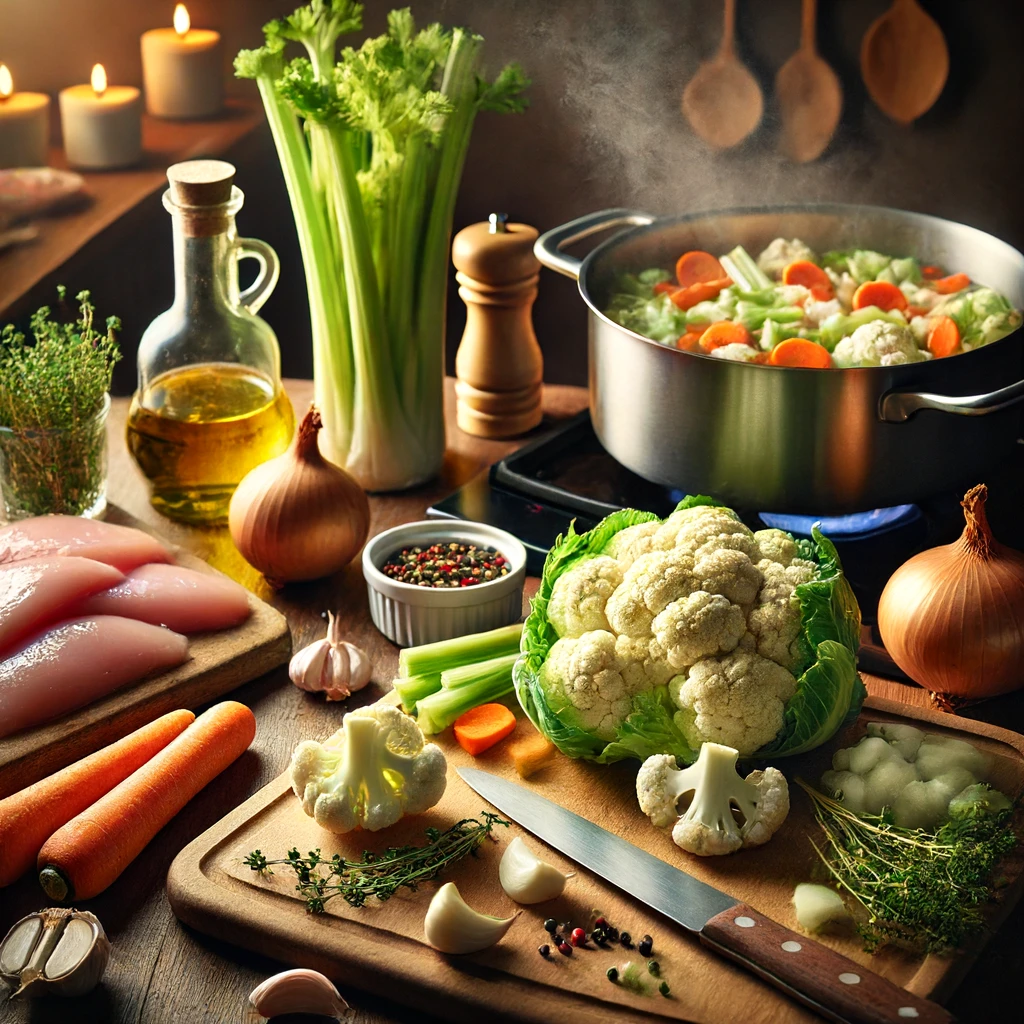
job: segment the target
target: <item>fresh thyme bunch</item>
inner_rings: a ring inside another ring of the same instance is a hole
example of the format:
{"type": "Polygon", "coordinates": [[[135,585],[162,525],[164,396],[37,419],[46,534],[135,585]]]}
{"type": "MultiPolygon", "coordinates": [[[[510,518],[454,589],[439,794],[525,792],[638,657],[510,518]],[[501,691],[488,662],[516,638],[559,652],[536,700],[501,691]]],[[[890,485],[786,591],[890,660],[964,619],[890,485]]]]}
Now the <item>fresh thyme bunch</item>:
{"type": "MultiPolygon", "coordinates": [[[[106,473],[105,426],[102,415],[114,365],[121,357],[114,335],[121,325],[116,317],[107,318],[105,333],[94,327],[95,313],[88,290],[77,293],[78,315],[72,322],[61,322],[53,318],[50,307],[42,307],[31,317],[32,342],[9,324],[0,331],[0,450],[4,463],[1,483],[9,517],[56,512],[79,514],[90,509],[102,494],[106,473]]],[[[60,285],[57,296],[63,305],[67,290],[60,285]]]]}
{"type": "Polygon", "coordinates": [[[435,828],[426,829],[428,843],[422,846],[391,847],[379,853],[364,851],[362,860],[346,860],[336,853],[330,860],[322,858],[318,848],[303,859],[297,849],[290,850],[284,860],[268,861],[259,849],[244,857],[244,863],[257,872],[269,874],[273,865],[286,865],[294,870],[299,879],[296,889],[305,898],[309,912],[320,913],[330,899],[341,895],[352,907],[361,907],[372,897],[383,903],[402,887],[416,890],[419,884],[435,877],[447,866],[475,852],[496,825],[508,826],[509,822],[490,812],[482,812],[480,819],[463,819],[443,832],[435,828]]]}
{"type": "Polygon", "coordinates": [[[868,953],[890,943],[929,953],[955,949],[984,927],[982,908],[993,895],[992,875],[1001,858],[1013,850],[1017,843],[1009,810],[996,814],[976,813],[949,820],[934,833],[897,827],[884,815],[857,815],[833,799],[799,781],[810,797],[826,842],[814,848],[836,883],[858,903],[867,916],[857,925],[868,953]]]}

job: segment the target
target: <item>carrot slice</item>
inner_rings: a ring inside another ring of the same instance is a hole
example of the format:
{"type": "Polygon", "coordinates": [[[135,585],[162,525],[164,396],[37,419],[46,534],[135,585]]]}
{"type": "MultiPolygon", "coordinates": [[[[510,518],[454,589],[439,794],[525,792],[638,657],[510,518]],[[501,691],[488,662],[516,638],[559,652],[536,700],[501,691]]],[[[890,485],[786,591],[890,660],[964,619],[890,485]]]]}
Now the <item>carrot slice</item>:
{"type": "Polygon", "coordinates": [[[893,283],[884,281],[872,281],[860,285],[854,294],[852,308],[856,310],[870,306],[875,306],[885,311],[889,311],[893,309],[906,310],[908,306],[908,300],[901,290],[893,283]]]}
{"type": "Polygon", "coordinates": [[[510,709],[501,704],[492,703],[481,705],[462,714],[454,723],[455,738],[466,751],[475,756],[485,751],[507,736],[515,729],[516,719],[510,709]]]}
{"type": "Polygon", "coordinates": [[[89,899],[106,889],[186,803],[250,747],[257,726],[251,709],[235,701],[225,701],[210,708],[143,766],[54,833],[41,848],[37,860],[40,884],[50,898],[60,903],[89,899]]]}
{"type": "Polygon", "coordinates": [[[0,801],[0,887],[8,885],[30,869],[47,838],[142,766],[189,726],[196,719],[192,711],[178,710],[165,715],[113,743],[42,780],[0,801]]]}
{"type": "Polygon", "coordinates": [[[653,290],[655,294],[671,294],[678,289],[678,284],[668,281],[658,283],[654,286],[653,290]]]}
{"type": "Polygon", "coordinates": [[[943,277],[945,273],[942,267],[937,265],[926,265],[921,268],[922,277],[927,280],[935,280],[943,277]]]}
{"type": "Polygon", "coordinates": [[[809,260],[798,260],[789,264],[784,268],[782,280],[785,285],[801,285],[807,287],[817,301],[827,301],[834,298],[835,290],[831,280],[823,269],[809,260]]]}
{"type": "Polygon", "coordinates": [[[736,343],[750,345],[752,341],[752,335],[742,323],[729,321],[720,321],[709,326],[700,337],[699,346],[702,351],[706,353],[723,346],[736,343]]]}
{"type": "Polygon", "coordinates": [[[927,307],[910,304],[905,312],[909,320],[916,317],[925,316],[930,312],[929,308],[927,307]]]}
{"type": "Polygon", "coordinates": [[[684,253],[678,260],[676,264],[676,275],[680,287],[685,288],[695,284],[719,279],[726,276],[725,272],[718,259],[708,252],[697,250],[684,253]]]}
{"type": "Polygon", "coordinates": [[[808,339],[790,338],[781,342],[771,350],[768,361],[770,365],[790,367],[797,367],[823,369],[831,368],[831,357],[824,347],[808,339]]]}
{"type": "Polygon", "coordinates": [[[701,302],[716,298],[722,290],[732,283],[730,277],[724,276],[713,280],[702,282],[698,282],[687,287],[676,290],[671,296],[672,301],[681,309],[686,310],[691,308],[701,302]]]}
{"type": "Polygon", "coordinates": [[[689,330],[677,340],[676,347],[684,351],[699,351],[699,342],[705,328],[697,331],[689,330]]]}
{"type": "Polygon", "coordinates": [[[959,348],[961,340],[958,327],[954,320],[947,316],[938,316],[931,321],[927,344],[929,349],[936,358],[940,358],[950,356],[959,348]]]}
{"type": "Polygon", "coordinates": [[[931,283],[931,287],[940,294],[951,294],[962,290],[968,287],[971,283],[970,277],[966,274],[961,272],[937,279],[931,283]]]}

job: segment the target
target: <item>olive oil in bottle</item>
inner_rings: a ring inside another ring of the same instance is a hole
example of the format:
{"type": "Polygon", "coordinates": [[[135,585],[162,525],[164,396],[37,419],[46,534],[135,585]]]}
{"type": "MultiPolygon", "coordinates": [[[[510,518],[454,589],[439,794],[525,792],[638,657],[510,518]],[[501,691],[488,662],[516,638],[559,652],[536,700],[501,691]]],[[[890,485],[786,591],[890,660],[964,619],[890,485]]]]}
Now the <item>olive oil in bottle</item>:
{"type": "Polygon", "coordinates": [[[255,369],[238,364],[216,363],[186,366],[157,376],[142,392],[137,392],[130,407],[127,434],[128,448],[152,486],[152,505],[170,518],[197,523],[214,523],[226,521],[230,498],[239,482],[252,468],[284,452],[291,439],[295,420],[288,397],[279,385],[255,369]]]}

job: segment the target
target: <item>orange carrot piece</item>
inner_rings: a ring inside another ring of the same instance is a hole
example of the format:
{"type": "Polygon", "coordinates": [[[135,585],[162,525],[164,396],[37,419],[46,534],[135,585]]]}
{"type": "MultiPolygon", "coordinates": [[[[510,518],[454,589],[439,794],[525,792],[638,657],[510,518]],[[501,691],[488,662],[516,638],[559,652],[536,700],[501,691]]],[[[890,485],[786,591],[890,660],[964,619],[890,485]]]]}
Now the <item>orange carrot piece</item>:
{"type": "Polygon", "coordinates": [[[533,731],[532,735],[511,742],[509,750],[513,763],[520,777],[525,779],[554,763],[559,755],[558,748],[542,734],[533,731]]]}
{"type": "Polygon", "coordinates": [[[653,290],[655,294],[671,294],[677,290],[678,290],[678,285],[673,282],[667,281],[663,282],[660,282],[654,286],[653,290]]]}
{"type": "Polygon", "coordinates": [[[516,719],[511,710],[502,704],[493,703],[481,705],[462,714],[454,723],[455,738],[466,751],[475,756],[485,751],[507,736],[515,729],[516,719]]]}
{"type": "Polygon", "coordinates": [[[702,351],[706,353],[723,346],[736,343],[750,345],[752,341],[752,336],[745,326],[741,323],[729,321],[720,321],[709,326],[700,337],[699,346],[702,351]]]}
{"type": "Polygon", "coordinates": [[[7,886],[33,867],[40,849],[51,835],[142,766],[189,726],[196,718],[190,710],[178,710],[165,715],[113,743],[30,786],[0,801],[0,887],[7,886]]]}
{"type": "Polygon", "coordinates": [[[771,350],[768,361],[770,365],[790,367],[797,367],[823,369],[831,368],[831,357],[824,347],[808,339],[796,338],[790,338],[781,342],[771,350]]]}
{"type": "Polygon", "coordinates": [[[789,264],[784,268],[782,280],[785,285],[801,285],[807,287],[817,301],[827,301],[833,299],[835,294],[834,287],[831,280],[823,269],[809,260],[798,260],[789,264]]]}
{"type": "Polygon", "coordinates": [[[943,277],[945,273],[942,267],[937,265],[925,265],[921,268],[922,276],[925,280],[935,280],[943,277]]]}
{"type": "Polygon", "coordinates": [[[110,886],[152,839],[195,795],[249,748],[256,732],[256,720],[248,706],[227,700],[208,709],[167,746],[125,780],[51,835],[40,851],[37,860],[40,884],[49,897],[58,903],[90,899],[110,886]]]}
{"type": "Polygon", "coordinates": [[[717,279],[703,282],[699,282],[684,288],[680,288],[671,294],[672,301],[681,309],[687,310],[701,302],[716,298],[722,290],[732,283],[730,277],[724,276],[717,279]]]}
{"type": "Polygon", "coordinates": [[[932,289],[942,295],[951,294],[960,291],[968,287],[971,283],[970,277],[966,274],[961,272],[937,279],[931,282],[932,289]]]}
{"type": "Polygon", "coordinates": [[[906,310],[908,306],[908,300],[901,290],[893,283],[885,281],[871,281],[860,285],[854,294],[852,308],[856,310],[870,306],[875,306],[885,311],[889,311],[893,309],[906,310]]]}
{"type": "Polygon", "coordinates": [[[700,338],[706,328],[702,328],[699,330],[689,330],[677,340],[676,347],[684,351],[698,351],[700,338]]]}
{"type": "Polygon", "coordinates": [[[926,316],[930,311],[928,307],[909,304],[906,313],[907,318],[910,319],[921,316],[926,316]]]}
{"type": "Polygon", "coordinates": [[[959,348],[961,339],[958,327],[954,320],[947,316],[938,316],[931,321],[928,337],[928,348],[936,358],[940,358],[950,356],[959,348]]]}
{"type": "Polygon", "coordinates": [[[679,287],[686,288],[698,283],[713,281],[726,276],[724,269],[716,257],[705,251],[695,250],[684,253],[678,260],[675,268],[679,287]]]}

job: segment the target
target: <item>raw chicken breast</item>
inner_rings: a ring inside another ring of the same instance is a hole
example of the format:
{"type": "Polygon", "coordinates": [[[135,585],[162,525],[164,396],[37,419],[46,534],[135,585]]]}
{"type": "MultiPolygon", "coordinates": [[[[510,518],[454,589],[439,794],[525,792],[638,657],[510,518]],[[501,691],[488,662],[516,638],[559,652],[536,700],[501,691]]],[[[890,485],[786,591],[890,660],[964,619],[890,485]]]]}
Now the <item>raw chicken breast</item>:
{"type": "Polygon", "coordinates": [[[126,577],[112,566],[86,558],[70,556],[26,559],[9,565],[0,566],[0,656],[21,640],[55,622],[65,619],[74,614],[73,607],[84,599],[121,583],[126,577]]]}
{"type": "Polygon", "coordinates": [[[116,616],[99,617],[66,621],[31,639],[0,663],[0,737],[37,725],[85,705],[151,673],[178,665],[188,659],[188,643],[186,638],[167,629],[116,616]]]}
{"type": "Polygon", "coordinates": [[[0,529],[0,564],[19,561],[26,558],[54,555],[71,555],[87,557],[111,565],[126,573],[145,563],[171,561],[171,555],[156,539],[142,531],[101,521],[63,515],[51,515],[22,520],[0,529]]]}
{"type": "Polygon", "coordinates": [[[250,609],[246,590],[235,582],[219,575],[198,572],[175,565],[149,564],[134,570],[120,582],[103,592],[94,594],[78,604],[73,614],[85,616],[102,615],[119,615],[157,625],[163,625],[178,632],[185,633],[222,629],[242,622],[250,615],[250,609]]]}

